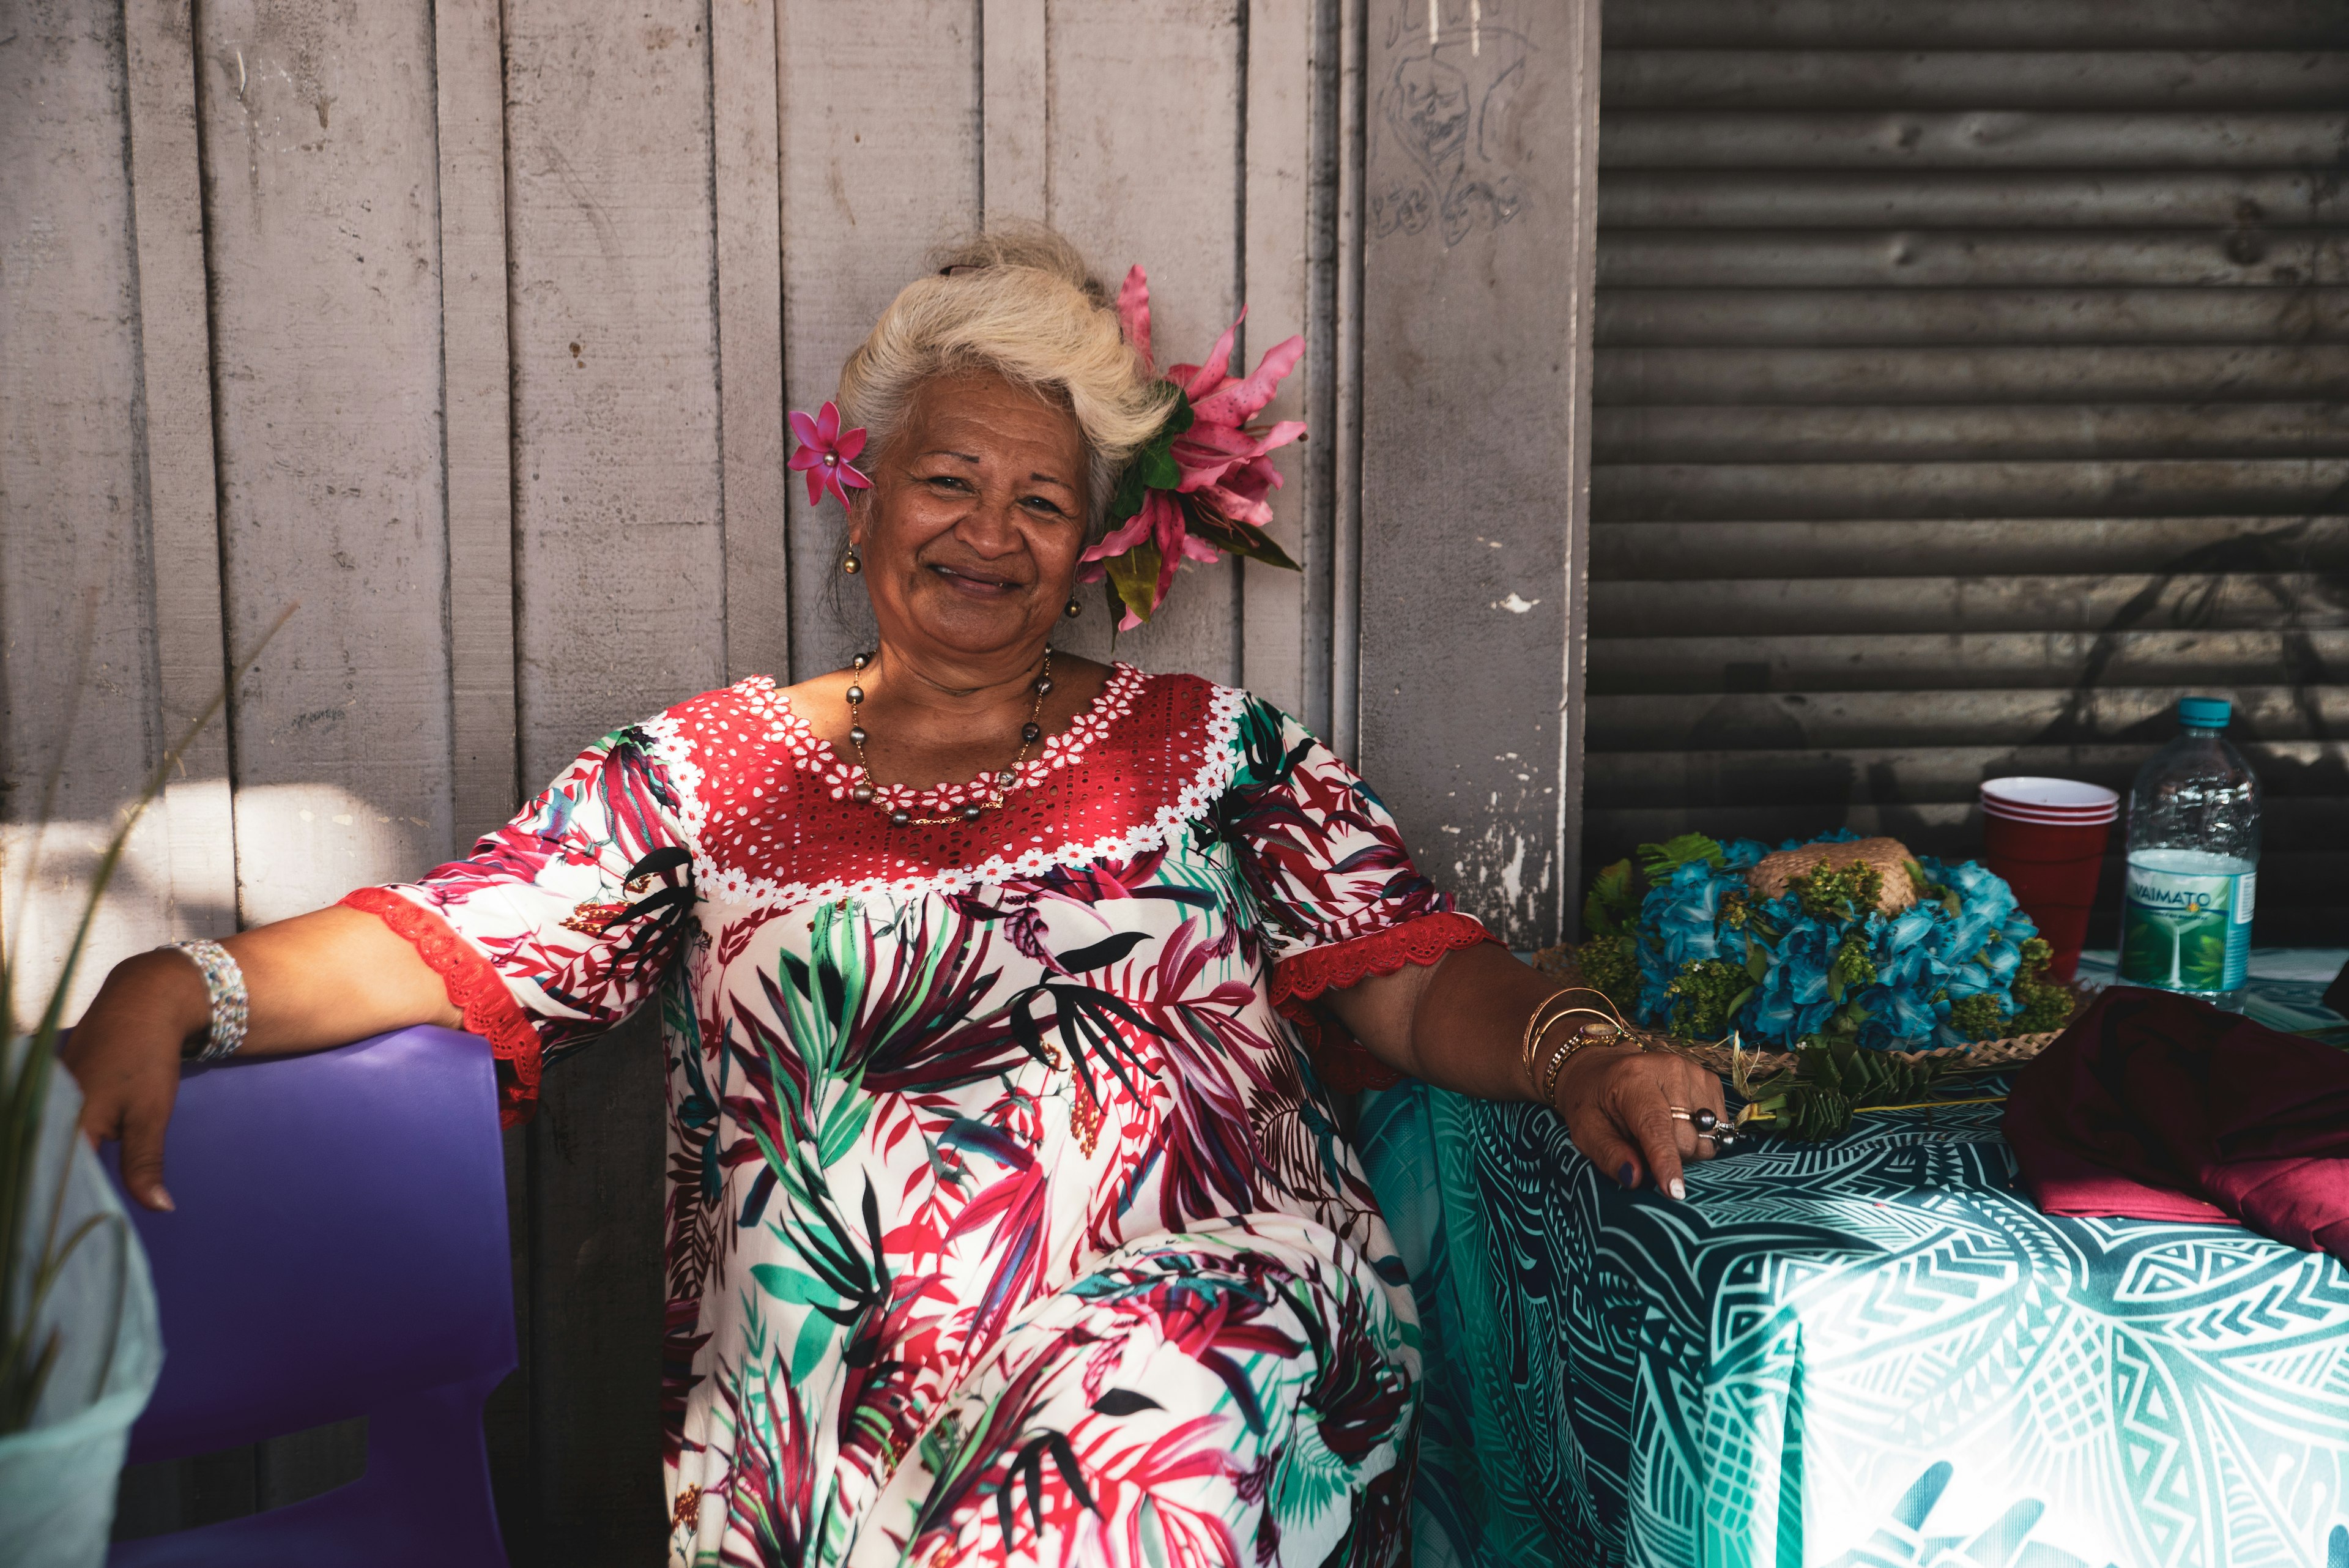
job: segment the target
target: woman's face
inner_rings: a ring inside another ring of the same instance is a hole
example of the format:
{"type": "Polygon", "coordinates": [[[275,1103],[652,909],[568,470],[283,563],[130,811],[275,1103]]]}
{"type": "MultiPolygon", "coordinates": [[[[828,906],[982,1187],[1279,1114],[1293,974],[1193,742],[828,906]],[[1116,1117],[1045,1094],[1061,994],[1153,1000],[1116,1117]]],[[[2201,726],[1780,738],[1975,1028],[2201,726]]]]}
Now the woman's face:
{"type": "Polygon", "coordinates": [[[875,466],[873,489],[862,494],[851,529],[883,640],[910,656],[960,662],[1034,656],[1069,598],[1084,539],[1083,496],[1085,457],[1078,424],[1069,412],[989,371],[932,379],[917,389],[895,439],[875,466]]]}

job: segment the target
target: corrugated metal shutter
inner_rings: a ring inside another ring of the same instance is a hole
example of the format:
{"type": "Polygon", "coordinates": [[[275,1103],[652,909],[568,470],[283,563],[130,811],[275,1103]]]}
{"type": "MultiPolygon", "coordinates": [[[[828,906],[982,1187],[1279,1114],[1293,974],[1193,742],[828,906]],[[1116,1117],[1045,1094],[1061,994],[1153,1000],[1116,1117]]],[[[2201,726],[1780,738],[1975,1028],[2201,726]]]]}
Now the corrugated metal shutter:
{"type": "Polygon", "coordinates": [[[2054,773],[2126,787],[2186,688],[2233,696],[2242,743],[2269,787],[2259,940],[2349,941],[2349,6],[2339,0],[1609,0],[1603,18],[1584,866],[1687,827],[1773,837],[1847,824],[1938,852],[1978,853],[1974,787],[2003,773],[2054,773]]]}

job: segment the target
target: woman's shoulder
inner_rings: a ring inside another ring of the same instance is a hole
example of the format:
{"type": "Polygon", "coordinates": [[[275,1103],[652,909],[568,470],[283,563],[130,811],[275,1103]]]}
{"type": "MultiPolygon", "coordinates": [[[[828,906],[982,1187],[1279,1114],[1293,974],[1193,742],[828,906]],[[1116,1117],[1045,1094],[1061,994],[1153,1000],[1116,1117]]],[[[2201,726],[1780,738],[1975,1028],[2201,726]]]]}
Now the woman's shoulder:
{"type": "Polygon", "coordinates": [[[1146,672],[1122,662],[1114,666],[1115,674],[1090,711],[1098,737],[1111,752],[1151,753],[1166,758],[1189,757],[1225,784],[1265,734],[1303,736],[1302,728],[1273,704],[1244,689],[1186,671],[1146,672]]]}
{"type": "Polygon", "coordinates": [[[1246,711],[1264,715],[1272,722],[1293,726],[1297,722],[1272,701],[1243,687],[1229,685],[1186,670],[1146,672],[1122,661],[1111,666],[1115,674],[1111,684],[1136,703],[1146,697],[1186,713],[1195,713],[1203,722],[1212,718],[1235,716],[1246,711]]]}
{"type": "Polygon", "coordinates": [[[574,767],[627,754],[656,772],[679,797],[688,824],[698,827],[709,794],[747,778],[753,793],[762,793],[756,781],[773,778],[783,757],[812,763],[819,744],[793,711],[772,676],[757,675],[683,699],[652,715],[613,731],[574,767]]]}
{"type": "Polygon", "coordinates": [[[673,758],[688,752],[737,753],[747,744],[789,742],[795,730],[802,730],[780,682],[771,675],[753,675],[730,684],[705,691],[673,703],[650,717],[615,732],[616,736],[647,743],[673,758]]]}

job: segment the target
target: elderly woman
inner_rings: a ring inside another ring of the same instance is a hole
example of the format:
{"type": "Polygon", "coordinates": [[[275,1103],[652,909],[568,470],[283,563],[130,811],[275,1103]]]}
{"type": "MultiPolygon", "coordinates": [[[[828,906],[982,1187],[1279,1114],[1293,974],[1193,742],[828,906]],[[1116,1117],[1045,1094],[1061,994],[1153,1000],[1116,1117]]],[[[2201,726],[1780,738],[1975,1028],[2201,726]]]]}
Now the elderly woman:
{"type": "Polygon", "coordinates": [[[1720,1086],[1689,1062],[1610,1042],[1419,874],[1372,791],[1297,722],[1237,690],[1057,654],[1049,646],[1123,467],[1166,423],[1171,398],[1069,246],[1034,234],[979,241],[902,292],[842,371],[838,405],[872,442],[839,561],[870,593],[878,650],[795,687],[756,677],[611,732],[464,862],[196,950],[140,955],[115,970],[72,1044],[93,1135],[121,1139],[131,1189],[163,1209],[162,1144],[183,1049],[244,1017],[245,1053],[309,1050],[418,1023],[464,1026],[492,1042],[510,1115],[529,1107],[544,1067],[657,998],[667,1068],[666,1472],[674,1563],[959,1564],[1007,1561],[1390,1563],[1403,1542],[1417,1380],[1416,1326],[1402,1266],[1299,1037],[1348,1034],[1387,1067],[1481,1097],[1550,1099],[1586,1153],[1622,1181],[1679,1196],[1720,1086]]]}

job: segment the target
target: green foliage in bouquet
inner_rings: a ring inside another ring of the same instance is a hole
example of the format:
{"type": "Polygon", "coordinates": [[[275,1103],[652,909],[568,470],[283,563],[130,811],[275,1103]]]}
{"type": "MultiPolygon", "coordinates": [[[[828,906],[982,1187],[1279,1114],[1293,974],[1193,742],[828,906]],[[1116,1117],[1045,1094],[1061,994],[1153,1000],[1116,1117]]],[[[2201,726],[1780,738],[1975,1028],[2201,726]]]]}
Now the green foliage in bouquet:
{"type": "Polygon", "coordinates": [[[1863,919],[1868,911],[1876,908],[1882,892],[1883,881],[1879,869],[1862,861],[1842,867],[1822,865],[1788,881],[1787,890],[1795,896],[1804,913],[1818,919],[1847,922],[1863,919]]]}
{"type": "Polygon", "coordinates": [[[1725,960],[1696,961],[1683,967],[1667,988],[1673,998],[1670,1024],[1675,1034],[1691,1039],[1713,1039],[1726,1033],[1733,1017],[1750,996],[1755,981],[1747,963],[1725,960]]]}
{"type": "Polygon", "coordinates": [[[1994,994],[1984,992],[1959,999],[1951,1003],[1950,1016],[1951,1025],[1969,1040],[1986,1040],[1999,1037],[2006,1030],[2006,1016],[1994,994]]]}
{"type": "Polygon", "coordinates": [[[1636,1005],[1640,981],[1637,940],[1640,896],[1630,859],[1605,867],[1595,877],[1584,906],[1583,925],[1586,940],[1575,950],[1584,983],[1599,991],[1628,1018],[1636,1005]]]}
{"type": "Polygon", "coordinates": [[[1797,1065],[1790,1072],[1739,1085],[1750,1102],[1737,1118],[1740,1127],[1770,1131],[1799,1140],[1816,1141],[1838,1136],[1849,1127],[1856,1111],[1918,1102],[1942,1071],[1886,1053],[1860,1049],[1849,1040],[1805,1045],[1796,1052],[1797,1065]]]}
{"type": "Polygon", "coordinates": [[[2046,971],[2053,958],[2053,947],[2042,938],[2033,938],[2021,945],[2022,969],[2012,991],[2019,1010],[2005,1026],[2015,1033],[2034,1033],[2062,1029],[2068,1023],[2075,1005],[2075,996],[2066,987],[2046,979],[2046,971]]]}
{"type": "Polygon", "coordinates": [[[1847,992],[1875,983],[1879,972],[1869,953],[1868,946],[1862,932],[1850,932],[1844,937],[1829,967],[1827,979],[1830,997],[1840,1002],[1847,992]]]}
{"type": "MultiPolygon", "coordinates": [[[[1584,982],[1605,994],[1627,1018],[1636,1013],[1642,982],[1639,928],[1641,903],[1649,888],[1668,880],[1682,866],[1699,862],[1720,867],[1725,853],[1719,841],[1702,834],[1689,833],[1637,847],[1638,868],[1629,857],[1603,868],[1594,879],[1582,913],[1585,939],[1574,951],[1584,982]]],[[[1744,1003],[1754,978],[1745,965],[1716,961],[1684,968],[1672,985],[1671,1027],[1681,1033],[1710,1038],[1744,1003]]]]}
{"type": "Polygon", "coordinates": [[[2052,957],[2052,947],[2043,939],[2033,937],[2021,945],[2021,967],[2012,990],[2016,1011],[2011,1014],[2002,1010],[1995,994],[1979,993],[1951,1002],[1949,1021],[1968,1040],[1979,1041],[2061,1029],[2068,1020],[2075,1001],[2068,989],[2046,980],[2045,972],[2052,957]]]}

